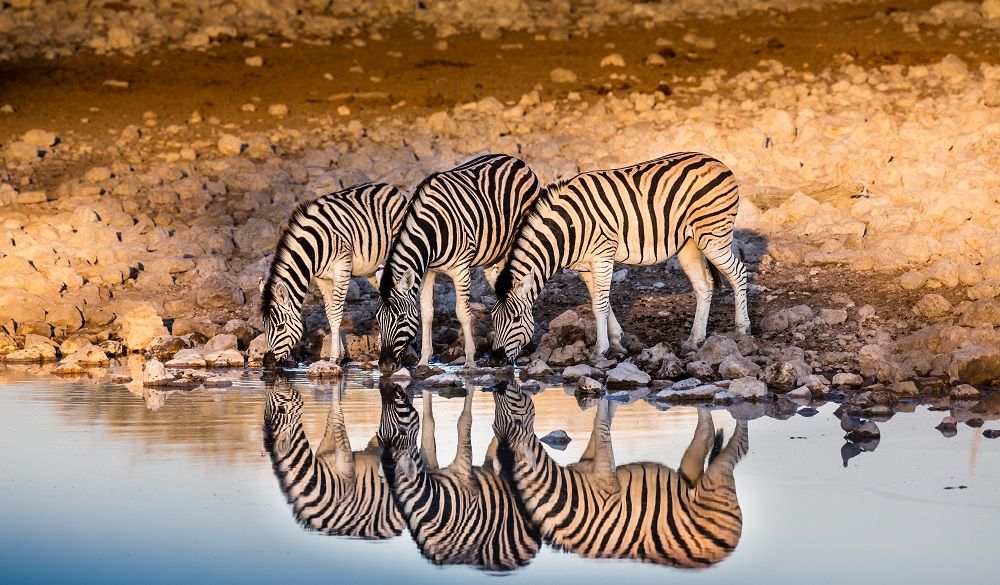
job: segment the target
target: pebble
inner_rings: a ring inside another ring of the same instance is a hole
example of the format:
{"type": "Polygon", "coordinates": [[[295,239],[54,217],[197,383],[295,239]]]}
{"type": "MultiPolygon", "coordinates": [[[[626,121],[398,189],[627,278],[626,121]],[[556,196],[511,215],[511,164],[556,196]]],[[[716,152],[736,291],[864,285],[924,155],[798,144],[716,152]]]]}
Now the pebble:
{"type": "Polygon", "coordinates": [[[617,53],[613,53],[606,56],[601,60],[600,65],[602,67],[625,67],[626,64],[624,59],[621,54],[617,53]]]}
{"type": "Polygon", "coordinates": [[[542,442],[560,451],[565,450],[572,439],[564,430],[555,430],[538,439],[542,442]]]}
{"type": "Polygon", "coordinates": [[[277,103],[268,106],[268,111],[269,115],[273,116],[282,117],[288,115],[289,109],[285,104],[277,103]]]}
{"type": "Polygon", "coordinates": [[[253,56],[245,58],[245,64],[250,67],[262,67],[264,62],[262,56],[253,56]]]}
{"type": "Polygon", "coordinates": [[[563,68],[555,68],[550,73],[550,79],[553,83],[562,84],[572,84],[577,82],[577,76],[573,71],[563,68]]]}

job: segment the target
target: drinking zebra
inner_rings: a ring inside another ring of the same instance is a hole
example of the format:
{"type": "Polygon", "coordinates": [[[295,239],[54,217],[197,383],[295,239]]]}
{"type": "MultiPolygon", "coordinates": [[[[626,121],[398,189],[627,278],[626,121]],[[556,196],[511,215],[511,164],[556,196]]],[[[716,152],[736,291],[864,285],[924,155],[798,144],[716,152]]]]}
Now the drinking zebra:
{"type": "Polygon", "coordinates": [[[714,282],[705,263],[705,258],[727,278],[735,293],[737,332],[744,334],[750,331],[746,292],[747,278],[745,267],[732,250],[733,230],[739,201],[738,188],[731,171],[718,160],[700,153],[674,153],[651,161],[617,169],[587,172],[548,187],[530,210],[513,243],[505,264],[496,279],[497,302],[491,311],[496,334],[490,361],[514,360],[533,334],[534,322],[531,307],[547,280],[560,268],[582,269],[591,271],[591,300],[597,328],[597,344],[592,357],[602,356],[610,347],[609,332],[620,339],[621,329],[610,315],[610,288],[614,262],[632,265],[650,265],[664,262],[676,254],[695,291],[696,307],[693,328],[683,347],[694,350],[705,338],[714,282]]]}
{"type": "Polygon", "coordinates": [[[474,365],[475,347],[469,301],[472,268],[496,263],[505,256],[523,215],[541,191],[538,179],[523,161],[507,155],[490,154],[478,157],[450,170],[432,174],[416,188],[401,228],[391,247],[380,282],[381,306],[376,315],[381,334],[380,366],[385,372],[397,369],[406,346],[415,336],[418,323],[418,292],[422,333],[420,364],[426,366],[431,355],[431,337],[433,286],[436,274],[443,273],[453,280],[456,293],[456,313],[462,328],[466,366],[474,365]]]}
{"type": "Polygon", "coordinates": [[[343,352],[339,333],[344,303],[352,276],[371,276],[384,261],[392,238],[400,227],[406,207],[406,197],[395,188],[384,184],[370,183],[349,188],[300,205],[293,213],[279,240],[268,275],[261,288],[263,318],[269,350],[265,356],[265,367],[271,368],[287,357],[304,332],[300,311],[311,281],[315,280],[324,300],[325,310],[331,329],[331,341],[328,359],[341,360],[343,352]]]}
{"type": "Polygon", "coordinates": [[[551,459],[534,432],[534,407],[530,397],[513,386],[496,386],[494,433],[512,453],[510,468],[513,482],[533,522],[540,527],[544,539],[556,547],[590,558],[625,558],[679,567],[707,567],[724,559],[736,548],[742,532],[742,516],[735,489],[734,468],[748,450],[748,430],[746,421],[738,421],[734,434],[723,448],[721,430],[716,435],[709,410],[699,409],[696,432],[682,459],[679,472],[656,463],[634,463],[615,467],[610,430],[615,404],[601,399],[590,440],[579,462],[563,468],[551,459]]]}
{"type": "Polygon", "coordinates": [[[270,456],[279,485],[287,497],[297,520],[304,526],[326,534],[371,539],[387,539],[399,535],[405,526],[392,498],[390,488],[379,471],[382,452],[377,438],[373,438],[363,450],[352,452],[345,426],[340,397],[342,384],[334,390],[323,439],[314,454],[301,424],[302,398],[285,380],[279,380],[267,389],[264,417],[264,446],[270,456]]]}
{"type": "Polygon", "coordinates": [[[458,423],[458,442],[455,459],[447,468],[437,468],[431,392],[423,392],[423,429],[409,398],[402,389],[390,382],[381,385],[383,402],[379,436],[386,443],[383,467],[390,482],[395,500],[422,554],[437,565],[464,564],[492,571],[512,570],[529,563],[541,547],[538,531],[525,515],[522,505],[508,482],[498,472],[496,441],[492,443],[481,468],[472,466],[471,430],[473,389],[469,388],[458,423]],[[423,457],[417,446],[417,433],[422,432],[423,457]]]}

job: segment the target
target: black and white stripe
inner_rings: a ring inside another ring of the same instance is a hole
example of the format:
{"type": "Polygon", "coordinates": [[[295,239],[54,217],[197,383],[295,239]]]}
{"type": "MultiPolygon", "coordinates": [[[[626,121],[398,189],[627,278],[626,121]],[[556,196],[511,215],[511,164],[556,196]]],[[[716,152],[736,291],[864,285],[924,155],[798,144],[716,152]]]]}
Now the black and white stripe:
{"type": "Polygon", "coordinates": [[[495,390],[496,413],[494,430],[502,445],[507,445],[512,453],[511,470],[513,483],[533,521],[539,526],[544,539],[556,547],[590,558],[627,558],[671,566],[692,568],[710,566],[726,558],[739,543],[743,521],[735,487],[734,468],[749,448],[747,422],[738,420],[734,434],[723,448],[721,431],[715,435],[710,412],[700,408],[697,429],[677,471],[656,463],[634,463],[615,467],[610,430],[614,405],[603,399],[599,404],[591,437],[580,462],[563,468],[551,459],[533,431],[534,409],[531,398],[512,386],[495,390]]]}
{"type": "Polygon", "coordinates": [[[471,408],[473,391],[469,390],[458,424],[458,442],[455,459],[447,468],[438,469],[434,444],[434,426],[430,392],[423,392],[424,425],[421,429],[417,413],[404,391],[390,382],[382,386],[383,400],[379,437],[386,443],[384,465],[397,505],[406,521],[412,537],[425,557],[439,565],[462,564],[492,571],[509,571],[528,564],[538,552],[540,541],[537,529],[529,520],[511,485],[498,471],[496,443],[492,444],[481,467],[472,466],[471,433],[471,408]],[[418,450],[418,432],[424,448],[418,450]]]}
{"type": "Polygon", "coordinates": [[[267,390],[264,419],[264,445],[271,458],[275,475],[292,508],[296,518],[303,526],[327,534],[372,539],[387,539],[399,535],[405,526],[392,498],[389,486],[379,471],[382,453],[378,440],[374,437],[364,450],[352,451],[347,435],[340,400],[340,388],[335,388],[324,437],[314,454],[301,424],[302,398],[285,380],[279,380],[267,390]]]}
{"type": "Polygon", "coordinates": [[[339,330],[343,314],[343,306],[352,276],[371,277],[385,260],[393,235],[399,230],[406,207],[406,197],[390,185],[371,183],[361,185],[323,196],[299,206],[292,215],[280,238],[268,276],[262,285],[262,308],[266,337],[270,350],[265,360],[269,366],[284,359],[302,336],[301,308],[310,284],[315,279],[324,300],[326,314],[331,328],[330,355],[322,357],[338,360],[343,358],[339,330]]]}
{"type": "Polygon", "coordinates": [[[504,258],[523,215],[540,193],[540,182],[523,161],[507,155],[491,154],[478,157],[453,169],[431,175],[418,186],[412,198],[402,227],[391,248],[380,284],[382,304],[377,314],[382,344],[380,363],[383,370],[396,370],[406,347],[416,334],[419,320],[422,327],[422,338],[420,364],[427,365],[431,352],[431,328],[433,313],[433,286],[436,274],[442,273],[452,278],[456,291],[456,310],[464,338],[466,365],[473,366],[475,349],[469,300],[472,268],[494,264],[504,258]],[[418,320],[418,293],[420,316],[418,320]]]}
{"type": "Polygon", "coordinates": [[[496,282],[497,303],[492,312],[496,335],[493,352],[513,361],[532,335],[534,324],[531,307],[547,280],[560,268],[573,268],[590,271],[592,304],[597,326],[596,358],[621,341],[621,328],[610,313],[610,286],[614,263],[645,265],[660,264],[676,254],[694,289],[697,301],[694,324],[684,348],[695,349],[705,338],[714,282],[705,263],[706,258],[731,283],[736,299],[736,329],[740,334],[749,333],[746,268],[732,250],[733,232],[739,201],[738,187],[731,171],[724,164],[704,153],[676,153],[628,167],[584,173],[549,187],[532,208],[518,234],[496,282]]]}

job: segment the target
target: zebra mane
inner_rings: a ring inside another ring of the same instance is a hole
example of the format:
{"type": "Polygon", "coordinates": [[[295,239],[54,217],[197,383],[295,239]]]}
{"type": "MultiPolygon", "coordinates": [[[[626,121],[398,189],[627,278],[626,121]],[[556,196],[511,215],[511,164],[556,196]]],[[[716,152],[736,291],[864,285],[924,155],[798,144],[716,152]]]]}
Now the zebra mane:
{"type": "Polygon", "coordinates": [[[505,257],[503,267],[496,280],[494,290],[498,303],[504,302],[514,285],[511,261],[520,236],[521,230],[534,218],[540,217],[540,209],[543,204],[551,201],[561,188],[565,186],[569,180],[560,180],[540,188],[539,195],[526,213],[524,213],[514,231],[518,235],[513,241],[510,249],[505,257]]]}
{"type": "Polygon", "coordinates": [[[306,217],[306,210],[317,202],[318,198],[298,204],[292,213],[282,232],[275,249],[274,256],[270,265],[261,296],[261,309],[265,313],[271,309],[274,298],[273,290],[275,282],[279,279],[278,272],[279,265],[288,265],[289,260],[285,256],[289,246],[289,241],[294,237],[293,233],[300,225],[300,220],[306,217]]]}
{"type": "Polygon", "coordinates": [[[427,184],[440,174],[436,172],[429,175],[419,182],[413,190],[412,196],[407,200],[406,205],[400,225],[400,232],[393,237],[383,267],[383,271],[378,287],[380,298],[382,303],[387,303],[390,297],[394,284],[392,274],[392,267],[396,259],[396,253],[402,231],[406,227],[406,222],[410,217],[417,201],[427,184]]]}

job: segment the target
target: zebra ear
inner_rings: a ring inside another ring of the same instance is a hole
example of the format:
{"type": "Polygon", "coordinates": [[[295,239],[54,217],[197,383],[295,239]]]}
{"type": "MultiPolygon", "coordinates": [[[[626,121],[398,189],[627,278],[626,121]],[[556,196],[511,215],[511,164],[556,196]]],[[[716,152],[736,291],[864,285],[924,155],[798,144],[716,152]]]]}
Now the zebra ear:
{"type": "Polygon", "coordinates": [[[415,274],[412,268],[407,268],[403,275],[396,285],[396,289],[399,293],[404,294],[410,291],[410,289],[415,285],[415,274]]]}
{"type": "Polygon", "coordinates": [[[290,294],[286,286],[283,283],[277,282],[273,284],[273,298],[281,305],[287,305],[290,301],[290,294]]]}
{"type": "Polygon", "coordinates": [[[531,290],[533,282],[533,268],[525,275],[519,284],[518,292],[519,296],[526,297],[531,290]]]}

